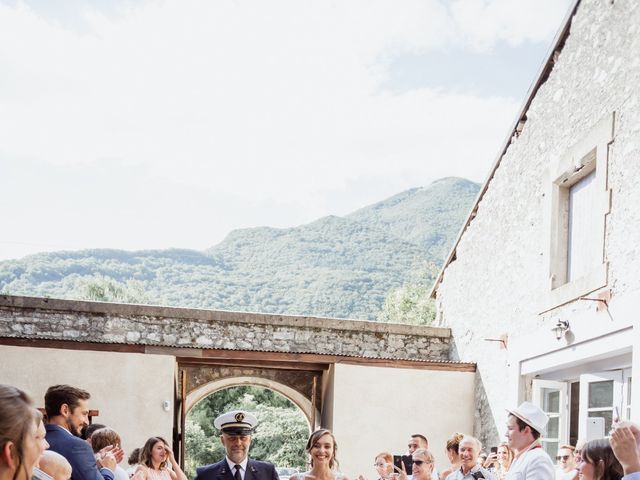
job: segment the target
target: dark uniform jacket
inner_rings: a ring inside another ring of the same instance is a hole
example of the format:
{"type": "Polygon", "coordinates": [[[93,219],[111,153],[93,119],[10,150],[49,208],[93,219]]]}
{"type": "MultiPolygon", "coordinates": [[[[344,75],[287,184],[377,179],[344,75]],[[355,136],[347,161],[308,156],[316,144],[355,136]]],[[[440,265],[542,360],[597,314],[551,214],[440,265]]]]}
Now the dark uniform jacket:
{"type": "MultiPolygon", "coordinates": [[[[197,469],[197,474],[194,480],[234,480],[234,472],[230,470],[226,458],[214,464],[211,464],[197,469]]],[[[250,459],[248,459],[244,480],[279,480],[273,464],[266,462],[250,459]]]]}

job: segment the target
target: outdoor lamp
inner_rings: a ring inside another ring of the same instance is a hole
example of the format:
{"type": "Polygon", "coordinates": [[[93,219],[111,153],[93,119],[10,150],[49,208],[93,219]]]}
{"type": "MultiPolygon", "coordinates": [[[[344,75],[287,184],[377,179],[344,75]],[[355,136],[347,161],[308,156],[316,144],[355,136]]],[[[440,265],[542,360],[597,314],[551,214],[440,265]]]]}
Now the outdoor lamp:
{"type": "Polygon", "coordinates": [[[555,334],[556,339],[559,340],[563,337],[570,328],[569,322],[565,320],[561,320],[559,318],[555,326],[551,329],[555,334]]]}

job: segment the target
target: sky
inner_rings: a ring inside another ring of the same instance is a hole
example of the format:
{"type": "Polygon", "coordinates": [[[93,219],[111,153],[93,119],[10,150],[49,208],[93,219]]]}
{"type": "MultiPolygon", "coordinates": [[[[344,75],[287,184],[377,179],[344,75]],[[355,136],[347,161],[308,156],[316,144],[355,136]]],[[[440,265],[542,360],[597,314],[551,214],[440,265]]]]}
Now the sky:
{"type": "Polygon", "coordinates": [[[39,252],[91,248],[145,249],[188,248],[202,250],[219,243],[232,229],[262,226],[293,227],[327,215],[342,215],[410,188],[424,186],[442,177],[457,176],[483,183],[566,15],[571,0],[139,0],[0,0],[0,261],[39,252]]]}

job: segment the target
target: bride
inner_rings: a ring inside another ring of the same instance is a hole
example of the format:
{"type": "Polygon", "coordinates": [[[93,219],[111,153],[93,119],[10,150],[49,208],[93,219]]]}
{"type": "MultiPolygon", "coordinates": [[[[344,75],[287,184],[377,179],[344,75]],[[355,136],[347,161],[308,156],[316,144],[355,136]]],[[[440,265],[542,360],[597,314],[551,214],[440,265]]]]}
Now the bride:
{"type": "Polygon", "coordinates": [[[289,480],[348,480],[345,475],[337,472],[338,462],[336,457],[337,445],[334,437],[330,430],[326,429],[318,429],[311,434],[306,445],[306,450],[309,455],[311,468],[309,471],[292,476],[289,480]]]}

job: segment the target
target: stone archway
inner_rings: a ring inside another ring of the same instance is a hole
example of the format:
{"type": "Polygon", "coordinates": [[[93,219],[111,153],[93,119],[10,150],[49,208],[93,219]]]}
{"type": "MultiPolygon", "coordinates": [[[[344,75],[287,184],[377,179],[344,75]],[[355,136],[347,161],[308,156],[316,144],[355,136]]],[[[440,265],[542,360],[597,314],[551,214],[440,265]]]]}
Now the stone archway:
{"type": "Polygon", "coordinates": [[[180,457],[184,459],[185,449],[184,434],[187,414],[198,402],[208,395],[230,387],[241,386],[255,386],[270,389],[282,395],[296,405],[302,413],[310,431],[320,426],[323,410],[323,394],[329,368],[327,364],[296,362],[271,362],[260,359],[253,360],[245,359],[211,359],[177,358],[178,375],[177,390],[177,403],[180,407],[177,412],[174,425],[175,439],[179,445],[180,457]]]}
{"type": "Polygon", "coordinates": [[[312,428],[312,424],[318,416],[319,412],[314,410],[311,399],[307,398],[298,391],[287,385],[265,378],[246,376],[241,376],[237,377],[230,377],[212,381],[193,390],[187,395],[185,403],[185,414],[188,414],[191,409],[201,400],[206,397],[219,391],[232,387],[250,385],[269,389],[281,394],[295,404],[303,414],[307,422],[307,425],[311,433],[312,428]]]}

